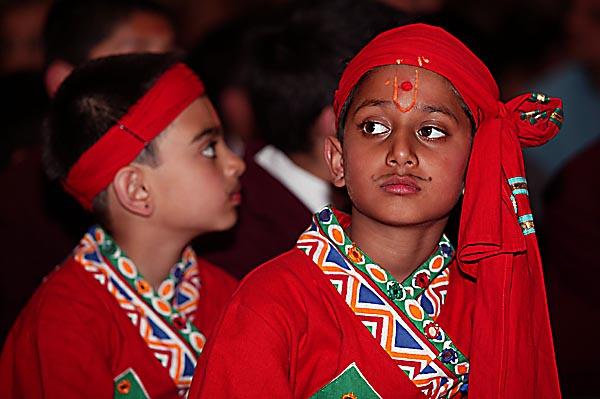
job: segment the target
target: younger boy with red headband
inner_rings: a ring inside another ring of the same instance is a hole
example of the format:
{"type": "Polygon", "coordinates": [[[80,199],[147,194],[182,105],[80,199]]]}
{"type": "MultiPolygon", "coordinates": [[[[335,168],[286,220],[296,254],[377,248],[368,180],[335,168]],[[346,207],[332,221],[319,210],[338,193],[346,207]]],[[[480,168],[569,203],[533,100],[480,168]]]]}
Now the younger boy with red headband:
{"type": "Polygon", "coordinates": [[[541,268],[523,168],[521,145],[538,145],[557,133],[562,120],[561,101],[541,94],[525,94],[505,104],[500,101],[498,87],[484,64],[462,43],[440,28],[416,23],[384,32],[360,51],[344,71],[333,101],[339,135],[326,140],[325,154],[335,186],[346,187],[352,203],[351,216],[327,207],[314,215],[312,224],[300,237],[295,248],[268,262],[247,276],[229,304],[201,360],[189,395],[190,399],[267,397],[272,398],[460,398],[555,398],[560,397],[541,268]],[[444,234],[450,213],[464,193],[457,249],[444,234]]]}
{"type": "Polygon", "coordinates": [[[187,67],[170,56],[145,54],[116,56],[92,61],[75,70],[59,89],[49,115],[45,151],[48,175],[61,180],[66,190],[101,220],[101,225],[92,227],[65,261],[40,287],[13,327],[0,358],[0,398],[106,398],[110,397],[179,398],[187,393],[198,357],[222,309],[236,286],[236,282],[221,270],[197,257],[187,244],[197,234],[230,228],[236,220],[236,207],[240,201],[238,180],[245,164],[224,145],[220,123],[198,77],[187,67]]]}

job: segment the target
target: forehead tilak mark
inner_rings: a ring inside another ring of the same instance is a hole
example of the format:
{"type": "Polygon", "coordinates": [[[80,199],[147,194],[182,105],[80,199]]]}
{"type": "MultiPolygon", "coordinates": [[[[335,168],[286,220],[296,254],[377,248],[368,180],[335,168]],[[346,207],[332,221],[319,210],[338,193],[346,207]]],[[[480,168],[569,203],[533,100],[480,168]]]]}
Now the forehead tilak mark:
{"type": "Polygon", "coordinates": [[[418,69],[415,69],[415,81],[414,85],[409,81],[403,81],[400,85],[398,82],[398,77],[394,75],[393,93],[392,100],[398,110],[403,113],[408,112],[416,105],[416,101],[417,97],[419,80],[419,73],[418,69]],[[400,103],[399,94],[399,89],[407,92],[412,90],[412,98],[410,103],[405,107],[400,103]]]}

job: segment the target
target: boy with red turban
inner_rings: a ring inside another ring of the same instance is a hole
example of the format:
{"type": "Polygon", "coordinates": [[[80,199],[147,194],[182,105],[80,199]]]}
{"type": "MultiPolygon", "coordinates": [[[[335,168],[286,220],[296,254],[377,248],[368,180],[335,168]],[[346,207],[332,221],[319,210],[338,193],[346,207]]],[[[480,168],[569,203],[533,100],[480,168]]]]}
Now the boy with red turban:
{"type": "Polygon", "coordinates": [[[557,132],[562,120],[561,101],[541,94],[526,94],[505,104],[500,101],[497,85],[486,67],[465,45],[440,28],[415,23],[380,34],[356,55],[343,73],[333,102],[339,135],[326,141],[325,153],[334,185],[347,188],[353,206],[349,216],[328,207],[315,214],[312,225],[299,237],[296,248],[263,265],[246,278],[228,306],[198,368],[190,394],[191,399],[220,397],[369,398],[441,398],[469,396],[475,398],[555,398],[560,396],[540,262],[522,162],[521,145],[541,145],[557,132]],[[457,249],[444,234],[450,213],[464,193],[457,249]]]}
{"type": "Polygon", "coordinates": [[[176,398],[186,396],[197,359],[222,309],[236,286],[236,281],[219,269],[197,257],[187,243],[198,234],[230,228],[236,220],[236,207],[240,201],[238,180],[245,164],[224,145],[220,123],[199,79],[189,68],[167,55],[117,55],[89,62],[73,72],[58,90],[50,111],[45,151],[48,175],[61,180],[67,191],[100,220],[101,225],[92,227],[62,265],[43,283],[13,326],[0,359],[0,398],[126,398],[176,398]]]}

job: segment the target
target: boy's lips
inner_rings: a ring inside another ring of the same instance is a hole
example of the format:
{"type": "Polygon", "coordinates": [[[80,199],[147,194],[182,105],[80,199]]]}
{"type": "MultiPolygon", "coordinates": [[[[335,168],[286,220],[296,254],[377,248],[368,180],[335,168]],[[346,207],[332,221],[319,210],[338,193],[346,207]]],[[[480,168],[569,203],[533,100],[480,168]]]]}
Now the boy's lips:
{"type": "Polygon", "coordinates": [[[391,175],[383,178],[380,184],[380,188],[384,191],[388,193],[399,195],[404,195],[415,194],[421,191],[421,188],[417,182],[415,178],[409,175],[391,175]]]}
{"type": "Polygon", "coordinates": [[[229,197],[231,202],[235,205],[239,205],[241,202],[242,195],[241,194],[241,189],[240,185],[236,185],[234,189],[230,191],[229,197]]]}

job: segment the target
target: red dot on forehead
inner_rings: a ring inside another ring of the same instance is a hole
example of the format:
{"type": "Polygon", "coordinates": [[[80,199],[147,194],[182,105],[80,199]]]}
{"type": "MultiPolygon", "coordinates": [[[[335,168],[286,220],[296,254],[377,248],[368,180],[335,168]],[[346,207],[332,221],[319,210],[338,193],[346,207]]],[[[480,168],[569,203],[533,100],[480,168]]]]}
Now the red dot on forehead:
{"type": "Polygon", "coordinates": [[[413,84],[409,81],[405,81],[401,83],[400,88],[404,91],[408,91],[412,90],[413,86],[413,84]]]}

